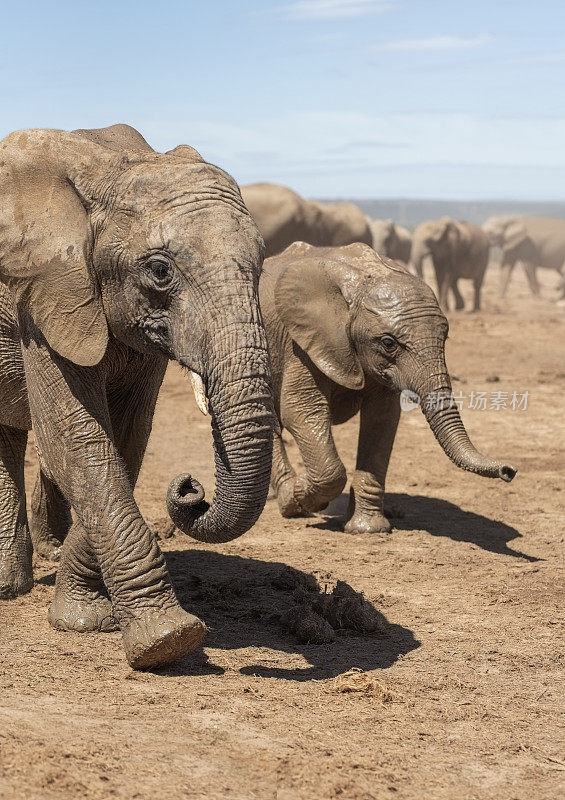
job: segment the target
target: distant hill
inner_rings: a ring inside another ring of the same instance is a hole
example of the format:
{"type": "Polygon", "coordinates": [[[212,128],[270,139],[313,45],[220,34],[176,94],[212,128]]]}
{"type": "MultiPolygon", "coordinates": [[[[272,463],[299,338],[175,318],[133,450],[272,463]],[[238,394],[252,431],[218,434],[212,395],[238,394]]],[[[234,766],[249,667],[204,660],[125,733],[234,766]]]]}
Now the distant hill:
{"type": "Polygon", "coordinates": [[[481,224],[490,216],[502,214],[511,214],[554,217],[565,219],[565,202],[551,202],[499,201],[477,201],[394,199],[371,200],[365,199],[361,200],[351,199],[350,201],[355,203],[369,216],[373,218],[392,219],[399,223],[411,228],[426,220],[447,216],[457,219],[463,219],[476,224],[481,224]]]}

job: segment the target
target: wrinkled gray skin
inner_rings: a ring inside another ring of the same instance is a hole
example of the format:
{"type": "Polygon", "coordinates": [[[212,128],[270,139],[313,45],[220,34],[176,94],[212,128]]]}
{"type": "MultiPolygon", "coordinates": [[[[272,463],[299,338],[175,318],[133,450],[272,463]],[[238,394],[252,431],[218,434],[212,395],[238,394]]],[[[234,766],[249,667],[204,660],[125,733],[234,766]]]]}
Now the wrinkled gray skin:
{"type": "Polygon", "coordinates": [[[472,280],[474,288],[474,311],[480,310],[481,290],[489,254],[489,240],[481,228],[466,222],[453,220],[447,217],[422,223],[415,229],[412,242],[411,265],[418,276],[422,279],[424,258],[431,256],[436,276],[439,302],[443,310],[449,310],[448,293],[449,289],[453,292],[456,310],[464,309],[464,301],[459,291],[457,283],[460,278],[472,280]]]}
{"type": "Polygon", "coordinates": [[[400,413],[399,391],[406,389],[418,394],[427,420],[441,447],[456,466],[480,475],[511,480],[515,473],[514,467],[481,455],[470,442],[456,407],[450,403],[451,385],[443,351],[449,326],[431,289],[399,264],[380,257],[366,245],[319,249],[297,242],[280,255],[266,260],[260,283],[260,299],[272,358],[276,408],[281,425],[295,438],[306,470],[298,476],[289,462],[281,436],[275,435],[272,479],[282,516],[295,516],[322,509],[343,491],[347,476],[332,438],[332,425],[343,423],[360,411],[360,427],[356,469],[351,485],[349,515],[345,530],[350,533],[390,531],[390,524],[383,514],[385,480],[400,413]]]}
{"type": "Polygon", "coordinates": [[[348,202],[325,203],[306,200],[289,188],[275,184],[259,183],[241,187],[242,196],[264,239],[266,247],[266,255],[271,256],[279,253],[295,241],[304,241],[317,246],[339,246],[359,241],[372,245],[372,236],[366,218],[357,206],[348,202]]]}
{"type": "Polygon", "coordinates": [[[487,235],[491,245],[502,249],[501,274],[501,296],[505,297],[515,265],[520,261],[523,265],[532,294],[538,296],[540,292],[536,271],[538,267],[556,270],[562,277],[565,273],[565,220],[539,217],[520,217],[504,215],[489,218],[483,225],[483,230],[487,235]]]}
{"type": "Polygon", "coordinates": [[[23,470],[27,432],[33,425],[42,473],[33,498],[33,530],[38,550],[54,557],[64,538],[54,600],[49,612],[50,624],[59,629],[86,631],[121,628],[127,659],[136,668],[172,662],[197,646],[205,634],[203,623],[180,608],[155,537],[140,514],[132,494],[150,431],[155,403],[168,360],[172,358],[202,377],[209,399],[216,459],[216,494],[209,508],[198,485],[181,475],[170,486],[167,506],[176,525],[196,539],[209,542],[227,541],[245,532],[259,516],[266,498],[270,476],[273,420],[270,366],[256,292],[264,245],[233,180],[220,169],[204,162],[194,149],[182,146],[166,154],[156,154],[135,130],[121,125],[97,131],[28,131],[11,134],[0,145],[0,187],[4,203],[0,215],[0,278],[7,284],[0,293],[0,597],[7,598],[27,592],[32,587],[31,546],[26,515],[23,470]],[[69,506],[75,510],[76,522],[71,525],[69,506]]]}
{"type": "Polygon", "coordinates": [[[388,220],[372,219],[367,217],[372,236],[372,246],[375,251],[381,255],[408,265],[410,260],[412,245],[412,235],[409,230],[389,219],[388,220]]]}

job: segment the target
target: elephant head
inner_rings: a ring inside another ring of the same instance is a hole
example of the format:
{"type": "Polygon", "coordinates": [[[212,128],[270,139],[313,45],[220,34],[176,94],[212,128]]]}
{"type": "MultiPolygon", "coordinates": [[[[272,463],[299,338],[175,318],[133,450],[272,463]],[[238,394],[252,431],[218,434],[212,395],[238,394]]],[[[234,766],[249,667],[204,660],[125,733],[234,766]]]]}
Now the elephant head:
{"type": "Polygon", "coordinates": [[[365,216],[355,204],[348,202],[332,202],[306,201],[308,207],[307,214],[311,220],[310,224],[311,236],[308,240],[310,243],[322,246],[338,246],[345,245],[355,242],[363,242],[372,245],[372,235],[365,216]]]}
{"type": "Polygon", "coordinates": [[[524,247],[528,239],[528,234],[525,226],[521,220],[516,220],[506,226],[503,237],[502,246],[503,252],[509,252],[524,247]]]}
{"type": "Polygon", "coordinates": [[[487,234],[491,246],[499,247],[505,252],[509,252],[519,247],[523,248],[528,237],[528,233],[524,222],[518,217],[506,215],[502,215],[489,218],[483,225],[483,230],[487,234]]]}
{"type": "Polygon", "coordinates": [[[209,401],[214,439],[217,486],[212,505],[205,503],[188,476],[180,476],[169,488],[168,505],[173,521],[182,530],[202,541],[225,541],[240,535],[254,523],[263,507],[269,484],[273,419],[270,369],[266,341],[258,304],[257,285],[263,257],[263,242],[232,178],[217,167],[206,163],[194,149],[183,145],[165,154],[156,153],[137,132],[125,125],[95,131],[33,130],[13,133],[0,143],[0,184],[3,200],[0,216],[0,279],[9,286],[19,307],[30,314],[50,348],[81,367],[91,367],[103,359],[110,336],[140,352],[160,352],[189,369],[202,407],[209,401]]]}
{"type": "Polygon", "coordinates": [[[445,361],[445,342],[448,331],[448,323],[430,287],[396,263],[380,257],[369,248],[362,245],[354,245],[338,250],[317,250],[315,259],[308,256],[309,247],[301,243],[296,246],[296,257],[280,274],[275,287],[275,302],[278,313],[293,339],[306,353],[319,370],[336,383],[351,390],[360,390],[374,381],[396,392],[408,389],[421,399],[421,407],[432,430],[446,454],[458,467],[488,477],[498,477],[510,482],[516,471],[513,467],[481,455],[470,442],[457,408],[452,401],[452,388],[445,361]]]}
{"type": "Polygon", "coordinates": [[[414,242],[416,249],[421,256],[442,253],[447,249],[454,238],[457,238],[459,233],[457,224],[448,217],[443,217],[437,220],[428,221],[423,223],[416,228],[414,235],[414,242]]]}

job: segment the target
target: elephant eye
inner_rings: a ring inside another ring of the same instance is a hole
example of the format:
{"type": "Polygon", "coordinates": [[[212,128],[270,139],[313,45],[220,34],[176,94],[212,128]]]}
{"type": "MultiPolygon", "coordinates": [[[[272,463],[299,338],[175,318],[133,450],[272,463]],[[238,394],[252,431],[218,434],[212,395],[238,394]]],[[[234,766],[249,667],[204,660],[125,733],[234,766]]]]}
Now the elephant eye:
{"type": "Polygon", "coordinates": [[[172,265],[169,261],[162,257],[152,257],[146,261],[145,265],[153,280],[160,288],[164,288],[172,281],[174,274],[174,270],[172,265]]]}
{"type": "Polygon", "coordinates": [[[386,352],[391,353],[395,351],[398,345],[397,340],[392,336],[388,335],[384,335],[379,338],[379,341],[383,348],[386,352]]]}

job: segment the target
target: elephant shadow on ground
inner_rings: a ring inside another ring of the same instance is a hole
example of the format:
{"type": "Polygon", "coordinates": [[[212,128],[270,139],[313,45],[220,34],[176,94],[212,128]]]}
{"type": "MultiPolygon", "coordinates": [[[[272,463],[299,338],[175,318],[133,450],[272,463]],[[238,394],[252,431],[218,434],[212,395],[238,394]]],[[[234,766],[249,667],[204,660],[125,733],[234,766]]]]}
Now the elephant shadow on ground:
{"type": "MultiPolygon", "coordinates": [[[[327,587],[319,584],[314,576],[280,563],[223,554],[208,550],[187,549],[166,552],[167,562],[179,601],[185,609],[199,616],[209,628],[205,647],[228,650],[251,647],[300,656],[308,664],[298,667],[278,666],[276,654],[259,652],[258,663],[240,668],[241,673],[256,676],[301,681],[326,679],[338,676],[353,668],[368,670],[389,668],[401,656],[418,647],[419,643],[409,629],[391,622],[368,601],[343,582],[338,582],[335,591],[357,599],[361,606],[361,617],[369,622],[364,631],[359,617],[347,620],[343,604],[329,608],[332,596],[327,587]],[[289,624],[296,612],[313,606],[320,610],[334,627],[330,632],[336,638],[319,644],[304,642],[304,628],[300,639],[289,624]]],[[[175,675],[223,673],[225,669],[209,662],[205,653],[198,653],[159,671],[160,674],[175,675]]]]}
{"type": "MultiPolygon", "coordinates": [[[[465,511],[458,506],[446,500],[419,495],[412,496],[404,493],[389,493],[385,499],[385,515],[389,518],[394,529],[407,531],[423,530],[434,536],[446,537],[455,541],[472,543],[489,552],[510,556],[532,562],[543,560],[508,547],[510,541],[522,538],[522,534],[516,528],[473,512],[465,511]]],[[[343,494],[325,509],[322,520],[310,524],[309,527],[327,530],[342,530],[350,496],[343,494]]]]}

